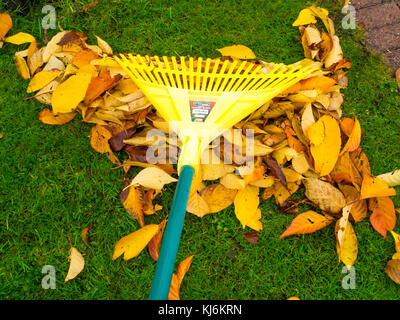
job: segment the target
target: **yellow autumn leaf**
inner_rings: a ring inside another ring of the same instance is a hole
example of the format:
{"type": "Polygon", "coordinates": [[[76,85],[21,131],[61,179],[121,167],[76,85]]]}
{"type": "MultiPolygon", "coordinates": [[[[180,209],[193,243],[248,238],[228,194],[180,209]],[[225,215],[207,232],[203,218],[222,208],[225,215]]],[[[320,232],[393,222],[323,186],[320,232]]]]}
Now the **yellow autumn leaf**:
{"type": "Polygon", "coordinates": [[[52,98],[52,106],[54,114],[61,113],[68,113],[73,111],[84,98],[88,87],[91,80],[91,74],[87,73],[81,73],[72,76],[62,83],[54,90],[52,98]]]}
{"type": "Polygon", "coordinates": [[[76,248],[72,247],[71,246],[69,258],[70,262],[69,270],[64,282],[66,282],[72,279],[73,279],[83,270],[85,263],[84,259],[82,255],[76,248]]]}
{"type": "Polygon", "coordinates": [[[232,45],[234,46],[225,47],[220,49],[216,49],[223,55],[221,56],[226,56],[238,59],[256,59],[256,57],[253,51],[249,48],[245,46],[241,45],[232,45]]]}
{"type": "MultiPolygon", "coordinates": [[[[339,261],[342,261],[349,270],[352,265],[353,266],[357,258],[358,251],[357,238],[351,223],[348,220],[346,226],[344,234],[340,245],[338,240],[337,243],[337,250],[339,261]]],[[[340,227],[339,226],[340,220],[338,220],[336,224],[335,231],[337,233],[340,227]]]]}
{"type": "Polygon", "coordinates": [[[27,93],[30,93],[41,89],[47,85],[57,77],[60,73],[60,71],[56,70],[54,71],[42,71],[34,75],[29,84],[27,89],[27,93]]]}
{"type": "Polygon", "coordinates": [[[235,169],[235,167],[231,165],[225,164],[221,162],[219,163],[211,163],[203,164],[201,165],[202,169],[202,179],[205,180],[215,180],[220,178],[224,176],[229,173],[232,173],[235,169]]]}
{"type": "Polygon", "coordinates": [[[233,189],[241,189],[245,188],[246,184],[246,182],[239,176],[233,173],[228,173],[220,179],[220,183],[226,187],[226,188],[233,189]]]}
{"type": "Polygon", "coordinates": [[[140,171],[135,177],[130,184],[133,186],[137,185],[141,185],[146,188],[159,190],[163,188],[165,184],[170,184],[168,183],[176,182],[177,180],[158,167],[149,167],[140,171]]]}
{"type": "Polygon", "coordinates": [[[14,44],[19,45],[26,43],[30,43],[35,41],[35,39],[32,35],[22,32],[20,32],[16,34],[7,38],[3,41],[14,44]]]}
{"type": "Polygon", "coordinates": [[[338,158],[341,146],[341,135],[339,125],[335,119],[328,115],[324,115],[315,123],[310,126],[308,133],[311,143],[310,150],[314,160],[315,171],[321,176],[328,175],[334,168],[338,158]]]}
{"type": "Polygon", "coordinates": [[[334,33],[333,27],[333,23],[329,21],[330,19],[328,16],[329,14],[328,10],[324,9],[326,8],[315,7],[317,6],[313,5],[308,8],[311,12],[312,12],[314,16],[320,18],[329,33],[329,34],[333,35],[334,33]]]}
{"type": "Polygon", "coordinates": [[[317,21],[313,12],[308,8],[301,10],[297,18],[293,23],[292,26],[298,26],[302,25],[315,24],[317,21]]]}
{"type": "Polygon", "coordinates": [[[227,188],[221,184],[217,183],[209,186],[204,189],[200,192],[200,196],[205,200],[207,204],[209,209],[209,213],[219,212],[232,204],[236,196],[237,190],[227,188]]]}
{"type": "Polygon", "coordinates": [[[23,79],[29,79],[30,77],[30,72],[27,64],[25,59],[19,55],[15,54],[17,55],[14,55],[14,62],[16,66],[18,72],[23,79]]]}
{"type": "Polygon", "coordinates": [[[141,251],[145,248],[150,241],[159,230],[159,225],[155,224],[149,224],[130,234],[122,238],[117,242],[112,259],[113,261],[119,257],[124,253],[124,260],[126,261],[130,259],[139,255],[141,251]]]}
{"type": "Polygon", "coordinates": [[[234,200],[235,214],[238,219],[241,223],[243,228],[245,228],[253,218],[253,217],[258,215],[257,209],[258,211],[259,199],[258,195],[259,193],[259,187],[254,186],[248,185],[243,189],[238,191],[234,200]]]}
{"type": "Polygon", "coordinates": [[[400,235],[393,231],[390,231],[394,239],[395,243],[395,245],[396,253],[400,253],[400,235]]]}

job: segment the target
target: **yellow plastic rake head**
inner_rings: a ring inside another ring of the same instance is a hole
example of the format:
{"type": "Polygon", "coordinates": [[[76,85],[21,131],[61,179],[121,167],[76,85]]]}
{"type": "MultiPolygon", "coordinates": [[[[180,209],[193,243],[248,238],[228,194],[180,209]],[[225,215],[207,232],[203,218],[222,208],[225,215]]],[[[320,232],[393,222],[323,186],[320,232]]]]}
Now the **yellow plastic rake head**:
{"type": "Polygon", "coordinates": [[[277,64],[269,63],[266,69],[263,65],[237,60],[232,61],[218,59],[188,58],[182,57],[178,60],[174,57],[152,57],[129,54],[125,56],[121,54],[116,60],[144,93],[160,114],[166,121],[173,122],[175,130],[182,141],[183,145],[178,163],[178,173],[183,165],[191,165],[198,172],[201,154],[211,141],[240,121],[262,105],[307,76],[316,69],[302,64],[292,65],[277,64]]]}

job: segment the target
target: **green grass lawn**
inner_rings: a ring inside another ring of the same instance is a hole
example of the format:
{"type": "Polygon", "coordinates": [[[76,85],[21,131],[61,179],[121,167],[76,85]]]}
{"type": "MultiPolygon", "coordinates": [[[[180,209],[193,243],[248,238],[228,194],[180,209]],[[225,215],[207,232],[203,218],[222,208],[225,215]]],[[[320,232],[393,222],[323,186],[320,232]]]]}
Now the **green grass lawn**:
{"type": "MultiPolygon", "coordinates": [[[[64,126],[47,126],[38,120],[38,114],[45,106],[33,100],[24,101],[28,81],[20,78],[13,63],[14,52],[26,48],[5,44],[0,51],[0,132],[4,135],[0,143],[0,299],[147,299],[156,264],[145,249],[138,257],[125,262],[121,259],[111,261],[115,243],[121,238],[137,229],[138,225],[126,212],[118,197],[122,184],[122,171],[110,170],[113,166],[108,159],[91,148],[88,137],[91,125],[81,121],[80,115],[64,126]],[[85,255],[85,268],[75,279],[63,284],[68,269],[69,237],[73,245],[85,255]],[[55,290],[44,290],[41,286],[43,265],[54,265],[58,284],[55,290]],[[82,229],[92,224],[87,248],[80,238],[82,229]]],[[[343,263],[338,263],[333,224],[313,234],[278,239],[294,217],[279,213],[273,199],[261,202],[263,228],[258,245],[249,244],[243,237],[244,232],[231,207],[217,214],[210,214],[201,219],[189,213],[186,217],[177,261],[194,254],[192,265],[182,283],[181,299],[285,299],[293,295],[305,299],[400,299],[400,288],[385,275],[384,268],[394,251],[394,243],[390,235],[385,239],[374,230],[367,219],[355,226],[359,248],[359,255],[355,265],[357,286],[355,290],[344,290],[341,285],[343,263]],[[234,258],[226,256],[232,249],[234,258]]],[[[89,43],[95,43],[95,34],[107,41],[116,52],[131,52],[167,55],[218,56],[216,49],[235,44],[242,44],[251,48],[261,60],[290,63],[303,59],[303,49],[297,39],[298,31],[292,24],[301,8],[313,2],[293,0],[271,1],[101,1],[87,13],[82,8],[91,1],[68,1],[53,2],[57,10],[57,24],[63,29],[89,32],[89,43]]],[[[324,1],[322,5],[331,11],[345,56],[354,64],[348,73],[349,85],[345,91],[344,115],[349,116],[354,112],[360,121],[364,132],[362,146],[370,160],[373,174],[380,174],[400,167],[400,112],[397,86],[383,60],[367,50],[361,32],[353,30],[342,30],[340,8],[336,1],[324,1]]],[[[31,33],[38,39],[43,39],[41,7],[52,1],[38,1],[23,15],[10,11],[14,24],[11,34],[21,31],[31,33]]],[[[157,201],[164,207],[160,216],[166,216],[172,202],[173,186],[169,186],[157,201]]],[[[400,207],[400,195],[393,198],[396,208],[400,207]]],[[[6,1],[0,1],[0,11],[5,11],[6,1]]],[[[146,223],[157,221],[155,217],[148,217],[146,223]]],[[[49,36],[53,36],[57,30],[50,30],[49,36]]],[[[398,222],[395,231],[400,231],[398,222]]]]}

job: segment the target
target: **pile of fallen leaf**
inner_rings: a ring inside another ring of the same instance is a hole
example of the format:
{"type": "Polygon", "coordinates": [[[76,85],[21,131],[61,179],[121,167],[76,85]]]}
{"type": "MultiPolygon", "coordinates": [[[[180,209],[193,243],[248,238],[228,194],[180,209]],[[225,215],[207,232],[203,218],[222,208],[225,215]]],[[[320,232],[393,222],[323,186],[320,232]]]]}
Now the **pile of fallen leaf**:
{"type": "MultiPolygon", "coordinates": [[[[360,147],[362,132],[359,120],[342,117],[343,88],[347,86],[347,72],[352,63],[344,58],[339,40],[327,10],[313,6],[302,10],[293,25],[298,27],[306,60],[320,69],[270,101],[234,127],[244,130],[240,147],[228,139],[219,138],[221,147],[209,146],[209,157],[218,159],[202,165],[192,184],[187,211],[199,217],[218,212],[233,204],[236,217],[243,225],[255,230],[244,235],[249,242],[257,243],[257,232],[262,230],[260,202],[274,196],[280,213],[297,214],[302,203],[316,208],[297,215],[281,237],[314,232],[334,222],[338,258],[349,268],[355,263],[358,251],[357,240],[353,225],[369,216],[372,227],[384,237],[390,230],[395,240],[396,253],[387,265],[386,272],[393,281],[400,284],[400,236],[393,231],[396,223],[396,215],[394,205],[390,197],[396,194],[392,186],[400,184],[400,170],[373,177],[367,157],[360,147]],[[252,166],[242,166],[246,156],[246,130],[254,130],[254,162],[252,166]],[[291,196],[301,187],[305,187],[305,198],[301,200],[291,196]],[[317,19],[321,19],[325,32],[317,29],[317,19]]],[[[182,146],[169,138],[169,125],[157,113],[149,101],[112,57],[113,51],[105,41],[97,37],[97,45],[86,44],[87,36],[83,32],[61,31],[43,46],[30,35],[23,33],[5,37],[13,23],[7,14],[0,14],[0,40],[15,44],[30,43],[28,48],[15,54],[16,69],[24,79],[30,79],[27,91],[35,99],[50,106],[39,113],[39,120],[46,124],[59,125],[70,121],[80,112],[83,121],[95,124],[90,130],[90,143],[96,151],[106,154],[113,163],[122,169],[125,182],[119,197],[127,211],[141,225],[138,230],[124,237],[116,244],[113,260],[124,254],[124,261],[136,257],[146,246],[152,258],[157,261],[166,220],[158,216],[161,205],[154,203],[166,184],[176,182],[176,158],[173,151],[182,146]],[[148,131],[155,128],[162,130],[167,137],[165,147],[171,156],[166,164],[155,164],[147,156],[155,141],[147,138],[148,131]],[[145,224],[145,217],[154,214],[160,218],[160,224],[145,224]],[[126,151],[128,159],[121,162],[115,152],[126,151]],[[136,176],[130,177],[133,167],[143,168],[136,176]]],[[[269,64],[259,60],[249,48],[238,45],[219,49],[223,59],[249,59],[265,68],[260,70],[267,73],[269,64]]],[[[193,256],[182,261],[173,277],[170,294],[170,299],[179,299],[179,286],[191,263],[193,256]]],[[[71,244],[71,268],[66,280],[74,277],[83,269],[84,259],[71,244]]],[[[84,229],[83,238],[86,242],[88,228],[84,229]]]]}

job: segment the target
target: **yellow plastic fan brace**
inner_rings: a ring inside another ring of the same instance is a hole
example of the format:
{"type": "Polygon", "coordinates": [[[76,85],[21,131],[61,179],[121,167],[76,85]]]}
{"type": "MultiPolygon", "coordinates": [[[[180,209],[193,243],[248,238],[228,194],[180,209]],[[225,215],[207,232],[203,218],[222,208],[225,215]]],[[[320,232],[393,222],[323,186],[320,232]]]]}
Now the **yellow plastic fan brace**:
{"type": "Polygon", "coordinates": [[[177,61],[175,57],[158,57],[124,55],[114,57],[124,70],[147,97],[163,118],[171,124],[171,129],[176,132],[182,142],[182,146],[178,161],[178,173],[180,177],[165,231],[150,294],[149,299],[167,299],[181,234],[192,179],[193,175],[198,175],[201,155],[211,141],[283,91],[308,76],[318,68],[312,68],[312,60],[306,60],[294,65],[275,64],[271,63],[265,69],[261,65],[245,61],[233,61],[217,59],[190,58],[180,57],[177,61]],[[269,68],[269,72],[262,71],[269,68]]]}

